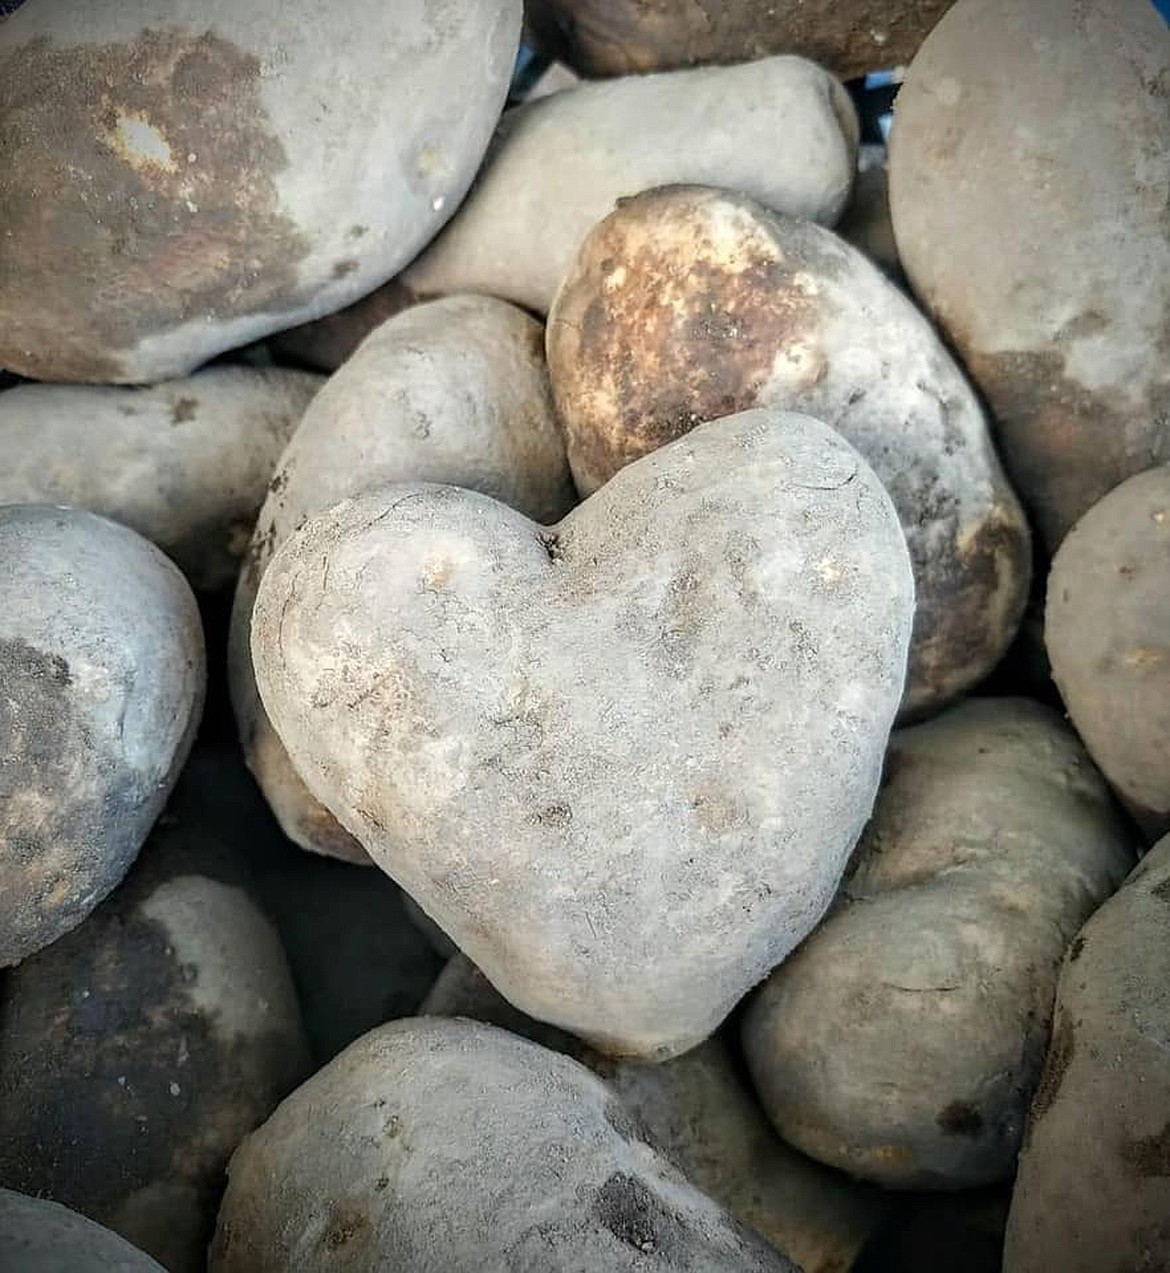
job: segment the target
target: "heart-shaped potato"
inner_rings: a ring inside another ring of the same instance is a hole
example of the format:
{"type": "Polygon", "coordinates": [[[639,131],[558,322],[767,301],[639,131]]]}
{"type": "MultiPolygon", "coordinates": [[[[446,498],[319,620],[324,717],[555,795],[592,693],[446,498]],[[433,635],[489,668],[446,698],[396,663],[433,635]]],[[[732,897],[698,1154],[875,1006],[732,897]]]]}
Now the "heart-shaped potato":
{"type": "Polygon", "coordinates": [[[810,417],[760,410],[705,426],[629,467],[553,528],[545,528],[483,495],[445,486],[397,485],[359,495],[310,521],[280,547],[260,585],[251,634],[258,689],[274,725],[308,787],[516,1005],[615,1054],[667,1058],[705,1039],[748,988],[787,955],[822,916],[875,798],[884,748],[903,687],[914,596],[909,557],[891,500],[871,469],[843,438],[810,417]]]}

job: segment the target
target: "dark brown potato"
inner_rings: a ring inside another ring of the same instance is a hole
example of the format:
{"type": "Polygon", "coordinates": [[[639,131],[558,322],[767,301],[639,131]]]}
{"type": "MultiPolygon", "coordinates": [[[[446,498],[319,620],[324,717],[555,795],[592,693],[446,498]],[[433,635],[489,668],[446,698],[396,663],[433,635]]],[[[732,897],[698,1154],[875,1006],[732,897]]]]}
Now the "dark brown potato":
{"type": "Polygon", "coordinates": [[[1170,464],[1130,478],[1091,509],[1075,526],[1056,556],[1049,579],[1045,639],[1057,683],[1074,724],[1099,767],[1151,840],[1170,830],[1170,464]]]}
{"type": "Polygon", "coordinates": [[[901,260],[916,293],[946,333],[989,403],[1008,470],[1050,553],[1084,512],[1129,475],[1170,460],[1170,41],[1170,28],[1149,0],[960,0],[925,41],[899,93],[889,159],[891,211],[901,260]]]}
{"type": "Polygon", "coordinates": [[[774,3],[769,0],[722,0],[701,3],[691,0],[528,0],[526,9],[530,30],[543,48],[587,75],[600,76],[653,71],[698,64],[739,62],[775,53],[804,55],[844,78],[905,64],[953,0],[805,0],[801,3],[774,3]]]}
{"type": "Polygon", "coordinates": [[[1084,926],[1067,953],[1057,991],[1054,1035],[1031,1112],[1008,1223],[1004,1273],[1152,1273],[1170,1268],[1170,840],[1168,836],[1152,849],[1118,893],[1084,926]]]}

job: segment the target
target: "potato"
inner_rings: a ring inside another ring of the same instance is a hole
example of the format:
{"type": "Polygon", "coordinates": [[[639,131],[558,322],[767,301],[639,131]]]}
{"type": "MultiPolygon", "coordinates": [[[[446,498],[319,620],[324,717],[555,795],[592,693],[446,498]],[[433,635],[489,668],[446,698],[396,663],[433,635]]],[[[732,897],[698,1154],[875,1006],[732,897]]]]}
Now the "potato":
{"type": "Polygon", "coordinates": [[[1170,1267],[1170,999],[1170,840],[1168,836],[1152,849],[1119,892],[1090,919],[1067,952],[1057,991],[1054,1033],[1030,1115],[1008,1223],[1004,1273],[1099,1273],[1103,1270],[1155,1270],[1170,1267]]]}
{"type": "Polygon", "coordinates": [[[456,209],[476,172],[504,102],[520,33],[521,0],[487,0],[471,5],[371,0],[346,6],[177,0],[162,8],[151,0],[124,0],[115,6],[36,0],[0,25],[0,153],[5,156],[4,233],[0,238],[0,365],[37,379],[131,383],[181,376],[220,352],[342,307],[387,280],[415,256],[456,209]]]}
{"type": "Polygon", "coordinates": [[[222,366],[153,389],[28,384],[0,397],[0,503],[54,503],[83,507],[131,527],[171,556],[197,589],[233,586],[274,466],[322,379],[301,372],[222,366]]]}
{"type": "Polygon", "coordinates": [[[579,1035],[604,1052],[663,1060],[706,1039],[748,988],[791,951],[823,914],[875,797],[884,747],[902,689],[913,600],[908,554],[889,497],[862,458],[830,429],[807,417],[760,411],[710,425],[631,467],[551,529],[477,493],[436,485],[391,485],[341,503],[285,540],[260,584],[251,633],[259,692],[276,730],[310,789],[518,1008],[579,1035]]]}
{"type": "Polygon", "coordinates": [[[0,969],[52,943],[80,923],[125,875],[159,813],[190,747],[203,702],[206,667],[198,606],[181,574],[163,554],[132,531],[87,512],[43,506],[0,506],[0,773],[0,969]]]}
{"type": "Polygon", "coordinates": [[[1065,947],[1090,913],[1119,885],[1133,862],[1129,834],[1080,744],[1056,713],[1027,700],[974,699],[925,724],[894,734],[885,784],[830,918],[752,999],[743,1022],[743,1043],[755,1085],[778,1132],[798,1149],[858,1177],[898,1188],[964,1188],[1009,1179],[1019,1148],[1024,1119],[1047,1041],[1056,976],[1065,947]]]}
{"type": "Polygon", "coordinates": [[[249,627],[256,590],[273,553],[297,525],[341,499],[384,482],[419,480],[449,483],[481,490],[542,521],[556,521],[575,499],[544,363],[542,325],[510,304],[485,297],[461,296],[421,306],[378,328],[317,396],[276,469],[237,588],[227,655],[232,696],[245,756],[287,836],[306,849],[352,861],[368,862],[365,852],[307,790],[268,721],[256,692],[249,647],[249,627]]]}
{"type": "Polygon", "coordinates": [[[482,292],[506,298],[539,313],[546,312],[582,237],[619,199],[668,182],[700,182],[744,190],[775,209],[833,224],[847,204],[855,167],[859,128],[853,103],[841,85],[820,68],[799,58],[773,58],[741,66],[684,71],[653,77],[633,76],[610,83],[585,85],[509,110],[473,191],[447,230],[394,282],[405,304],[409,299],[463,291],[482,292]]]}
{"type": "Polygon", "coordinates": [[[991,406],[1007,468],[1050,552],[1078,518],[1124,478],[1170,459],[1170,241],[1165,214],[1170,195],[1170,115],[1165,94],[1170,65],[1170,29],[1150,0],[959,0],[923,44],[899,93],[890,155],[890,199],[898,250],[912,286],[952,342],[991,406]]]}
{"type": "Polygon", "coordinates": [[[805,1273],[837,1273],[850,1267],[885,1208],[879,1193],[825,1168],[788,1148],[770,1129],[727,1042],[717,1035],[681,1057],[658,1065],[608,1061],[571,1037],[523,1016],[502,997],[466,956],[458,955],[450,961],[422,1004],[421,1015],[466,1017],[504,1028],[571,1056],[593,1069],[616,1091],[628,1111],[693,1184],[795,1261],[805,1273]]]}
{"type": "Polygon", "coordinates": [[[914,563],[917,607],[903,719],[930,714],[983,679],[1010,645],[1027,599],[1031,563],[1029,532],[1020,507],[1001,470],[978,401],[927,321],[875,266],[825,228],[776,214],[744,195],[703,187],[668,187],[631,197],[584,239],[550,312],[546,343],[554,395],[579,490],[589,494],[630,461],[684,434],[698,423],[759,405],[803,412],[825,421],[858,448],[885,483],[897,507],[914,563]]]}
{"type": "Polygon", "coordinates": [[[0,1189],[0,1268],[16,1273],[166,1273],[159,1264],[110,1231],[55,1203],[22,1195],[6,1189],[0,1189]]]}
{"type": "Polygon", "coordinates": [[[802,54],[846,79],[904,64],[953,0],[897,0],[893,4],[871,0],[803,0],[798,5],[759,0],[724,0],[720,3],[699,3],[689,0],[561,0],[527,0],[526,13],[539,45],[588,75],[601,76],[654,71],[696,64],[740,62],[775,53],[802,54]]]}
{"type": "Polygon", "coordinates": [[[311,1273],[343,1267],[353,1273],[405,1268],[414,1273],[459,1273],[502,1268],[581,1273],[590,1270],[798,1273],[797,1269],[693,1187],[646,1142],[610,1088],[572,1060],[487,1025],[432,1018],[394,1022],[365,1036],[286,1100],[267,1123],[246,1140],[234,1156],[209,1262],[210,1273],[311,1273]]]}
{"type": "Polygon", "coordinates": [[[1045,641],[1055,677],[1072,721],[1095,761],[1151,841],[1170,830],[1170,465],[1129,478],[1086,513],[1063,543],[1054,560],[1049,580],[1045,622],[1045,641]]]}
{"type": "Polygon", "coordinates": [[[22,1191],[50,1197],[117,1231],[175,1273],[203,1273],[228,1158],[237,1146],[311,1070],[300,1014],[280,939],[246,892],[232,853],[209,837],[189,799],[172,805],[124,883],[82,926],[9,973],[0,1014],[0,1179],[22,1191]]]}

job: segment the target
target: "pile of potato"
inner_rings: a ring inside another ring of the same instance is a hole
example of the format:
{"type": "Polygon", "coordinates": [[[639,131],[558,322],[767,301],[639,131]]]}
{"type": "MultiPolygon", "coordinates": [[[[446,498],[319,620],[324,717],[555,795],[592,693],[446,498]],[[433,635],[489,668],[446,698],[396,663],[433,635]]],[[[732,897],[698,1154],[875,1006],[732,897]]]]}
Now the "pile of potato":
{"type": "Polygon", "coordinates": [[[616,0],[410,0],[342,5],[0,0],[0,1270],[224,1273],[527,1270],[729,1273],[1154,1273],[1170,1262],[1170,31],[1152,0],[814,0],[798,5],[616,0]],[[897,67],[890,146],[862,129],[859,76],[897,67]]]}

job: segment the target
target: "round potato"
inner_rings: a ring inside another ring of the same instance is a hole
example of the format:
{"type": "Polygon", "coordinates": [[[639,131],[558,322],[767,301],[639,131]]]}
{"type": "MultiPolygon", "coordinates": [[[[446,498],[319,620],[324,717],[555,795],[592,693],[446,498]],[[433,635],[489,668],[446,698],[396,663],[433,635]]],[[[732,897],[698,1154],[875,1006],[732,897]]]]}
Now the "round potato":
{"type": "Polygon", "coordinates": [[[575,500],[561,433],[556,422],[543,354],[542,325],[512,305],[488,297],[459,296],[423,305],[379,327],[317,396],[276,469],[237,588],[229,639],[228,664],[233,703],[247,760],[287,836],[304,848],[351,861],[368,862],[365,852],[306,789],[267,718],[256,691],[248,640],[257,587],[277,547],[306,519],[344,498],[381,483],[401,481],[443,482],[483,491],[542,521],[557,521],[575,500]]]}
{"type": "Polygon", "coordinates": [[[0,817],[0,969],[52,943],[82,921],[125,875],[161,810],[190,746],[204,701],[205,663],[202,629],[195,599],[179,571],[161,552],[132,531],[87,512],[43,506],[0,506],[0,817]]]}
{"type": "Polygon", "coordinates": [[[1079,742],[1057,714],[1028,700],[971,699],[930,722],[894,734],[884,785],[832,914],[795,955],[773,973],[747,1009],[742,1037],[755,1085],[775,1126],[786,1140],[817,1159],[886,1186],[952,1189],[1009,1179],[1047,1042],[1056,977],[1064,949],[1086,918],[1123,880],[1133,861],[1129,833],[1079,742]]]}
{"type": "Polygon", "coordinates": [[[586,84],[510,110],[502,120],[496,142],[470,196],[445,232],[395,281],[403,299],[467,291],[497,295],[545,314],[583,236],[620,198],[670,182],[698,182],[747,191],[771,208],[833,224],[846,206],[853,181],[858,140],[857,114],[845,89],[820,67],[798,58],[771,58],[745,65],[631,77],[604,84],[586,84]]]}
{"type": "Polygon", "coordinates": [[[804,0],[797,4],[760,0],[726,0],[706,4],[685,0],[561,0],[527,0],[526,16],[540,46],[590,76],[642,73],[698,64],[743,62],[770,54],[801,54],[846,79],[905,64],[953,0],[804,0]]]}
{"type": "Polygon", "coordinates": [[[421,1006],[421,1015],[470,1018],[506,1029],[580,1060],[609,1083],[632,1116],[696,1186],[796,1262],[804,1273],[839,1273],[850,1266],[885,1211],[880,1194],[822,1166],[788,1148],[773,1132],[741,1073],[741,1067],[726,1041],[716,1036],[682,1056],[658,1065],[607,1060],[566,1034],[524,1016],[504,999],[466,956],[456,954],[443,971],[421,1006]]]}
{"type": "Polygon", "coordinates": [[[0,503],[50,503],[83,507],[132,528],[161,548],[179,565],[195,588],[210,590],[234,584],[275,464],[323,378],[300,372],[223,366],[151,389],[28,384],[0,397],[0,503]]]}
{"type": "Polygon", "coordinates": [[[1102,1270],[1157,1270],[1170,1266],[1170,995],[1170,843],[1168,836],[1152,849],[1115,896],[1088,921],[1067,952],[1057,991],[1054,1033],[1030,1114],[1009,1217],[1004,1264],[1005,1273],[1098,1273],[1102,1270]]]}
{"type": "Polygon", "coordinates": [[[114,1233],[54,1202],[30,1197],[5,1189],[0,1189],[0,1268],[17,1273],[168,1273],[159,1264],[114,1233]]]}
{"type": "Polygon", "coordinates": [[[898,95],[890,158],[891,209],[899,253],[914,290],[944,330],[991,406],[1007,468],[1051,553],[1081,515],[1124,478],[1170,459],[1170,240],[1166,212],[1170,197],[1170,28],[1151,0],[959,0],[923,44],[898,95]]]}
{"type": "Polygon", "coordinates": [[[190,799],[174,801],[124,883],[80,927],[8,974],[0,1017],[0,1178],[22,1191],[48,1196],[108,1226],[160,1261],[172,1273],[203,1273],[228,1158],[241,1140],[311,1071],[300,1014],[280,939],[249,898],[231,854],[208,836],[190,799]]]}
{"type": "Polygon", "coordinates": [[[688,1183],[643,1139],[611,1089],[578,1063],[488,1025],[428,1018],[395,1022],[365,1036],[294,1093],[235,1153],[210,1257],[210,1273],[253,1273],[281,1269],[318,1273],[343,1267],[351,1273],[377,1273],[395,1267],[418,1273],[466,1273],[486,1269],[538,1269],[555,1273],[591,1270],[688,1273],[797,1273],[796,1268],[688,1183]]]}
{"type": "Polygon", "coordinates": [[[5,155],[4,232],[0,237],[0,365],[37,379],[133,383],[183,376],[219,352],[342,307],[387,280],[417,254],[455,210],[475,175],[504,103],[520,34],[521,0],[359,2],[336,7],[309,2],[175,0],[164,8],[150,0],[101,5],[36,0],[0,25],[0,154],[5,155]]]}
{"type": "Polygon", "coordinates": [[[1031,572],[1030,534],[1021,509],[1000,468],[978,400],[924,316],[873,264],[831,232],[810,222],[782,217],[742,194],[702,187],[669,187],[636,195],[598,224],[582,242],[550,312],[546,343],[554,394],[578,488],[587,495],[628,463],[706,421],[760,405],[807,413],[834,427],[863,454],[888,488],[899,513],[914,565],[917,609],[902,719],[928,715],[969,689],[992,669],[1012,641],[1026,602],[1031,572]]]}
{"type": "Polygon", "coordinates": [[[1060,547],[1050,572],[1045,619],[1045,641],[1056,681],[1073,723],[1094,759],[1150,840],[1170,831],[1170,468],[1168,464],[1128,479],[1086,513],[1060,547]]]}
{"type": "Polygon", "coordinates": [[[753,984],[789,953],[823,915],[875,797],[883,753],[902,689],[914,597],[908,555],[889,496],[863,459],[837,434],[810,418],[760,410],[711,424],[630,467],[554,527],[543,527],[479,493],[436,485],[388,485],[337,505],[285,540],[261,582],[252,624],[252,651],[261,697],[276,730],[310,789],[518,1008],[581,1035],[603,1052],[662,1060],[702,1042],[753,984]]]}

